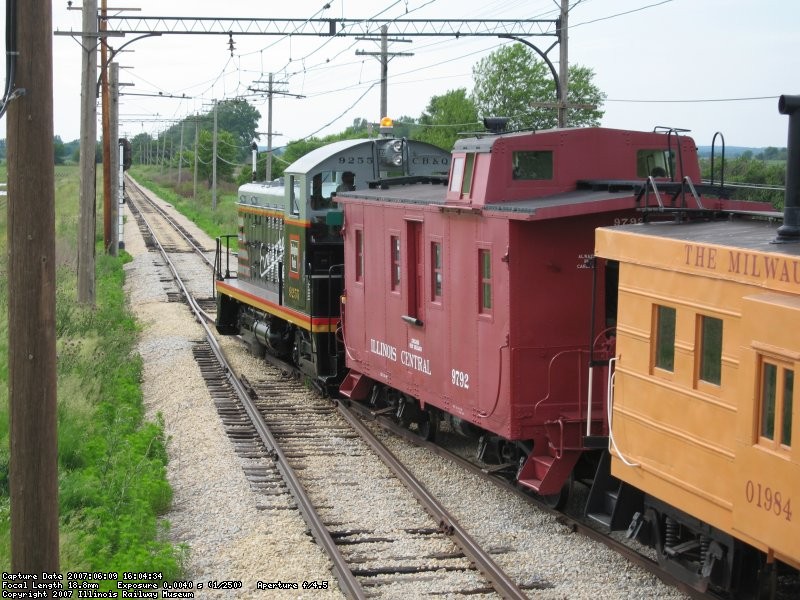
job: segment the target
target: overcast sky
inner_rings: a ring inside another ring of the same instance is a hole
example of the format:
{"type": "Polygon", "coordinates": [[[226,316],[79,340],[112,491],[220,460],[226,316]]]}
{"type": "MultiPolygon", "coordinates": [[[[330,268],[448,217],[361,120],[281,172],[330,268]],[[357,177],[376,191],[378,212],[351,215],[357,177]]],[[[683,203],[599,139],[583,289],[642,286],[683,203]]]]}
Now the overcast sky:
{"type": "MultiPolygon", "coordinates": [[[[648,130],[658,125],[690,129],[698,145],[709,145],[714,133],[722,130],[728,146],[785,146],[788,118],[777,113],[777,96],[800,92],[800,2],[791,0],[585,0],[571,2],[568,61],[594,69],[596,85],[608,95],[602,126],[648,130]]],[[[379,120],[379,62],[371,56],[358,56],[355,51],[378,52],[377,42],[343,38],[234,36],[235,48],[231,57],[227,35],[168,35],[134,42],[118,56],[124,93],[120,104],[121,133],[130,137],[142,132],[154,134],[187,115],[209,111],[212,101],[248,94],[248,87],[263,88],[271,71],[284,91],[306,98],[276,97],[273,106],[274,146],[311,135],[339,132],[358,118],[379,120]],[[183,99],[154,98],[158,93],[187,96],[183,99]]],[[[130,16],[197,16],[273,18],[555,19],[559,0],[331,0],[326,10],[324,0],[194,1],[109,0],[109,9],[138,7],[130,16]]],[[[410,43],[391,43],[389,51],[414,53],[389,62],[389,116],[419,116],[433,96],[461,87],[472,89],[472,65],[505,42],[497,38],[416,38],[410,43]]],[[[79,42],[69,36],[54,36],[55,132],[66,142],[79,137],[81,56],[79,42]]],[[[53,2],[53,29],[81,31],[81,10],[67,10],[67,0],[53,2]]],[[[267,100],[249,97],[263,117],[258,131],[267,132],[267,100]]],[[[555,38],[537,37],[530,40],[544,50],[555,38]]],[[[548,55],[558,63],[558,47],[548,55]]],[[[111,38],[112,47],[125,42],[111,38]]]]}

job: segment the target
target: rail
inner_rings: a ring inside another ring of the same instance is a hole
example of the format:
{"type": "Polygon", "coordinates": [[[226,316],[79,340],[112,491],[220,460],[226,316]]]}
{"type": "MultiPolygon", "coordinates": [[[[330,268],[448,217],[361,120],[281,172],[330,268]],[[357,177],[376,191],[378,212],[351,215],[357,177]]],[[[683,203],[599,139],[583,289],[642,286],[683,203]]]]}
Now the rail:
{"type": "Polygon", "coordinates": [[[229,380],[260,437],[269,451],[273,454],[277,467],[284,479],[314,537],[330,558],[341,589],[349,598],[362,600],[368,597],[348,565],[314,507],[293,469],[289,465],[285,456],[272,433],[261,418],[244,385],[233,373],[227,359],[212,330],[207,324],[208,315],[203,311],[188,290],[168,254],[156,237],[149,223],[141,213],[139,217],[150,231],[152,238],[198,321],[204,330],[211,350],[224,369],[229,380]]]}
{"type": "Polygon", "coordinates": [[[346,406],[341,403],[338,406],[340,413],[371,447],[425,508],[439,523],[441,529],[453,538],[459,547],[489,581],[497,592],[507,599],[526,600],[528,597],[517,585],[472,538],[468,533],[411,473],[399,461],[346,406]]]}

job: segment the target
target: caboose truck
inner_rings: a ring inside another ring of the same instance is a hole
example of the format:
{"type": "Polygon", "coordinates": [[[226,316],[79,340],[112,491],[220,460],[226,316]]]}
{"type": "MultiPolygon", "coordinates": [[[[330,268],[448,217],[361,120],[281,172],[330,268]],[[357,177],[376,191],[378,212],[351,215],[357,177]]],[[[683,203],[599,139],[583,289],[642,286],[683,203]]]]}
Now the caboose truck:
{"type": "Polygon", "coordinates": [[[383,121],[380,138],[339,141],[314,150],[289,166],[282,181],[244,184],[238,190],[238,261],[233,259],[227,236],[217,239],[215,278],[217,302],[217,330],[222,334],[242,336],[255,355],[263,355],[265,351],[283,358],[290,358],[321,389],[336,383],[343,368],[342,359],[335,335],[339,320],[339,301],[342,290],[342,239],[339,233],[343,214],[335,204],[337,189],[366,187],[372,181],[393,176],[409,178],[446,175],[450,158],[449,153],[427,143],[391,137],[391,123],[383,121]],[[237,265],[231,274],[231,262],[237,265]]]}
{"type": "Polygon", "coordinates": [[[421,435],[432,436],[443,418],[457,431],[480,436],[480,458],[510,472],[520,484],[558,504],[566,499],[565,491],[574,476],[591,479],[602,450],[608,446],[604,375],[614,348],[612,303],[590,310],[593,288],[599,299],[616,290],[616,268],[593,264],[595,228],[641,220],[643,207],[682,206],[686,211],[761,206],[698,195],[719,190],[702,187],[695,142],[673,130],[650,133],[594,128],[487,135],[456,142],[447,188],[416,185],[351,192],[338,197],[345,213],[345,286],[343,335],[349,372],[339,388],[342,394],[394,412],[400,421],[414,423],[421,435]]]}
{"type": "Polygon", "coordinates": [[[681,211],[659,210],[644,224],[598,229],[595,251],[598,269],[618,271],[615,367],[610,386],[610,472],[607,453],[591,492],[587,511],[610,529],[628,529],[628,535],[653,546],[662,566],[701,590],[724,591],[734,597],[774,597],[777,570],[800,569],[800,412],[793,401],[794,375],[800,364],[800,182],[797,164],[800,154],[800,96],[781,96],[779,112],[790,115],[787,181],[783,225],[779,213],[732,212],[717,216],[705,210],[691,216],[681,211]]]}

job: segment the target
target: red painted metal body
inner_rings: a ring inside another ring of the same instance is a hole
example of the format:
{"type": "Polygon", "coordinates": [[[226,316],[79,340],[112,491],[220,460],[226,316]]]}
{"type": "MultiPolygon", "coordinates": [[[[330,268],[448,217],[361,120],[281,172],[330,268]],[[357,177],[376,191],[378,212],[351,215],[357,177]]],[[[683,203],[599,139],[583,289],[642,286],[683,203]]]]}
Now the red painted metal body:
{"type": "MultiPolygon", "coordinates": [[[[641,220],[640,207],[656,201],[641,190],[653,160],[668,162],[675,182],[687,176],[696,183],[700,176],[694,141],[683,136],[601,129],[582,129],[501,135],[460,141],[455,147],[448,186],[420,184],[350,193],[338,198],[345,211],[345,284],[343,329],[349,375],[341,391],[355,398],[366,396],[374,381],[416,398],[423,408],[431,405],[505,439],[532,442],[532,450],[517,478],[543,495],[558,491],[591,437],[606,435],[605,386],[613,323],[602,302],[593,303],[593,280],[597,278],[596,297],[604,295],[605,273],[593,270],[594,231],[597,227],[641,220]],[[589,361],[594,358],[591,414],[589,418],[589,361]]],[[[656,171],[654,181],[668,182],[656,171]]],[[[696,204],[682,196],[677,202],[696,204]]]]}

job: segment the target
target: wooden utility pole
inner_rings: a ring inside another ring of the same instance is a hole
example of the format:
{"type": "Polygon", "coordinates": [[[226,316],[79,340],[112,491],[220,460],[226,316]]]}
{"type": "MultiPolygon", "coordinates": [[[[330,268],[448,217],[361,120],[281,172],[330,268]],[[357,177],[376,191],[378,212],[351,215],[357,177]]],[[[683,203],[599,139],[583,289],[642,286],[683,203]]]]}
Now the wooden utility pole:
{"type": "Polygon", "coordinates": [[[8,177],[8,273],[9,292],[8,313],[9,346],[8,361],[10,420],[10,457],[11,573],[59,573],[56,363],[55,309],[55,228],[53,118],[52,2],[48,0],[31,0],[16,3],[16,18],[8,24],[18,45],[9,52],[16,97],[9,103],[7,113],[8,177]]]}
{"type": "Polygon", "coordinates": [[[184,126],[185,122],[183,120],[181,123],[180,135],[179,152],[178,154],[179,158],[177,181],[177,185],[179,188],[181,184],[182,166],[182,157],[184,141],[184,126]]]}
{"type": "Polygon", "coordinates": [[[108,252],[111,256],[118,256],[118,251],[120,238],[119,233],[119,187],[120,183],[119,168],[119,136],[118,132],[119,98],[119,64],[113,61],[110,65],[109,79],[110,89],[109,124],[108,136],[109,140],[109,185],[111,192],[109,207],[109,217],[111,224],[111,234],[108,252]]]}
{"type": "MultiPolygon", "coordinates": [[[[110,252],[112,223],[111,218],[111,162],[110,117],[110,98],[108,76],[108,44],[104,35],[101,39],[101,84],[102,106],[102,134],[103,156],[103,200],[104,246],[106,253],[110,252]]],[[[101,11],[100,29],[101,33],[107,31],[107,0],[102,0],[101,11]]]]}
{"type": "Polygon", "coordinates": [[[273,147],[272,141],[273,135],[273,73],[269,73],[268,88],[268,126],[267,139],[268,137],[267,154],[265,168],[265,181],[270,182],[272,179],[272,169],[273,147]]]}
{"type": "Polygon", "coordinates": [[[195,124],[194,153],[194,163],[193,186],[193,200],[196,201],[197,199],[197,187],[198,165],[198,149],[199,127],[199,121],[196,115],[195,124]]]}
{"type": "Polygon", "coordinates": [[[283,81],[279,82],[274,81],[273,73],[269,73],[268,82],[268,86],[266,90],[250,87],[249,90],[256,92],[266,92],[268,100],[268,119],[267,142],[267,152],[265,170],[265,181],[272,181],[273,136],[278,135],[273,130],[273,99],[274,95],[291,96],[298,98],[304,98],[305,96],[291,93],[281,90],[275,89],[275,85],[284,85],[288,82],[283,81]]]}
{"type": "Polygon", "coordinates": [[[79,303],[93,307],[95,303],[95,280],[96,180],[97,108],[97,88],[96,84],[97,66],[97,45],[99,39],[97,35],[97,0],[84,0],[82,6],[82,26],[84,34],[82,41],[82,78],[80,150],[79,162],[80,166],[80,202],[77,247],[77,298],[79,303]]]}
{"type": "Polygon", "coordinates": [[[566,120],[568,97],[568,26],[569,0],[561,0],[560,17],[560,26],[558,31],[559,39],[559,68],[560,96],[558,99],[557,122],[558,129],[566,127],[567,118],[566,120]]]}
{"type": "Polygon", "coordinates": [[[217,102],[215,98],[214,102],[213,117],[213,133],[212,154],[211,158],[212,162],[212,210],[216,210],[217,202],[217,143],[218,127],[217,106],[217,102]]]}
{"type": "MultiPolygon", "coordinates": [[[[378,58],[381,64],[381,86],[380,109],[379,120],[384,117],[388,116],[388,63],[391,58],[399,56],[413,56],[413,53],[388,53],[388,26],[384,24],[381,28],[381,35],[380,40],[381,50],[379,53],[356,50],[356,55],[372,56],[378,58]]],[[[408,42],[411,40],[397,39],[393,39],[390,41],[399,41],[408,42]]],[[[359,39],[374,39],[372,38],[356,38],[359,39]]]]}

